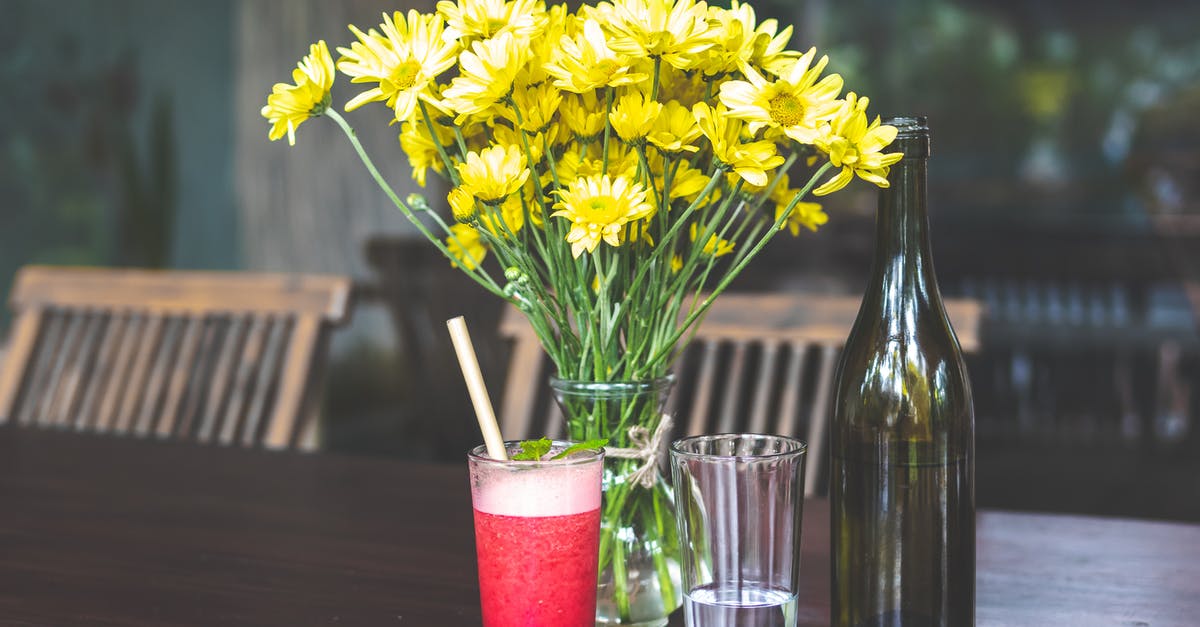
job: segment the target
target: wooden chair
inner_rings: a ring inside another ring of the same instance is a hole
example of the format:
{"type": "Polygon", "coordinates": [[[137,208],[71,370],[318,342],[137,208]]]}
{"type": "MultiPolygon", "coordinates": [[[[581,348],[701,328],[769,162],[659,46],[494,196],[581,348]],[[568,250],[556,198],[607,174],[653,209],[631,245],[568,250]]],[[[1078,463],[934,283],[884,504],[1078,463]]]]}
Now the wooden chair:
{"type": "Polygon", "coordinates": [[[9,300],[15,315],[0,381],[0,423],[61,428],[270,448],[315,448],[319,386],[315,384],[322,369],[331,326],[346,320],[351,286],[348,278],[329,276],[137,270],[27,266],[18,273],[9,300]]]}
{"type": "MultiPolygon", "coordinates": [[[[795,293],[766,294],[723,294],[716,302],[697,329],[695,340],[676,364],[677,388],[668,403],[677,417],[676,432],[687,434],[734,432],[773,433],[800,437],[809,443],[805,494],[815,494],[823,469],[823,451],[833,373],[841,349],[858,313],[859,298],[795,293]]],[[[501,324],[501,335],[514,342],[500,416],[506,437],[512,438],[545,434],[553,436],[562,434],[564,421],[549,396],[547,380],[551,366],[529,324],[515,307],[507,310],[501,324]],[[534,416],[543,415],[546,421],[535,425],[534,416]]],[[[981,307],[976,301],[950,300],[945,304],[964,352],[977,351],[981,307]]]]}
{"type": "MultiPolygon", "coordinates": [[[[398,340],[398,350],[411,370],[407,383],[415,394],[428,397],[433,405],[440,406],[448,402],[461,401],[456,408],[471,412],[471,406],[465,397],[461,374],[445,323],[447,319],[469,312],[471,320],[493,320],[500,316],[505,303],[479,287],[422,238],[376,235],[365,242],[365,257],[375,272],[375,281],[365,292],[386,306],[398,340]]],[[[496,329],[480,326],[471,330],[481,367],[485,375],[503,370],[505,353],[496,329]]]]}

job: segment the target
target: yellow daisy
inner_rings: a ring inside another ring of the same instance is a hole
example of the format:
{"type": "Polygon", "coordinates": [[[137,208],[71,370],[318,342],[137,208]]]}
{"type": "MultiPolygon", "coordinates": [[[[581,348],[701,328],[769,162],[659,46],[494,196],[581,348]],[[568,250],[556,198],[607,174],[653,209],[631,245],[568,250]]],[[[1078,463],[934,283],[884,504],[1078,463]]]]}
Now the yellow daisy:
{"type": "Polygon", "coordinates": [[[437,77],[454,65],[458,47],[453,41],[443,41],[443,20],[435,15],[424,15],[411,9],[406,16],[397,10],[391,18],[385,13],[380,28],[382,34],[371,28],[366,34],[352,24],[348,28],[359,39],[348,48],[337,48],[341,56],[337,65],[339,70],[351,77],[351,83],[377,83],[373,88],[359,94],[346,104],[345,109],[350,112],[370,102],[383,101],[394,110],[395,120],[406,120],[413,116],[419,98],[433,102],[428,89],[437,77]]]}
{"type": "MultiPolygon", "coordinates": [[[[815,232],[822,225],[828,222],[828,215],[824,213],[822,206],[818,203],[808,202],[797,202],[789,214],[785,222],[779,229],[787,228],[793,236],[798,236],[801,226],[815,232]]],[[[790,199],[785,202],[779,202],[776,206],[776,214],[775,219],[778,221],[790,203],[790,199]]]]}
{"type": "MultiPolygon", "coordinates": [[[[402,123],[399,138],[399,142],[408,159],[413,172],[412,177],[421,187],[425,187],[427,183],[427,173],[430,168],[439,173],[445,174],[445,165],[425,122],[414,118],[402,123]]],[[[435,122],[434,126],[438,135],[437,141],[443,146],[450,146],[454,140],[449,130],[435,122]]]]}
{"type": "Polygon", "coordinates": [[[294,86],[283,83],[275,84],[261,113],[272,125],[268,135],[271,141],[278,140],[286,134],[290,145],[295,145],[295,132],[299,125],[310,118],[322,115],[329,107],[331,100],[330,91],[335,80],[334,65],[325,41],[321,41],[311,45],[309,54],[302,59],[293,73],[294,86]]]}
{"type": "Polygon", "coordinates": [[[448,40],[460,40],[463,46],[476,40],[488,39],[504,33],[508,33],[527,42],[545,26],[547,19],[545,4],[540,0],[514,0],[510,3],[503,0],[459,0],[455,2],[443,0],[437,3],[437,12],[447,23],[446,36],[448,40]]]}
{"type": "Polygon", "coordinates": [[[467,152],[465,163],[460,163],[456,166],[464,189],[483,202],[494,204],[503,200],[521,188],[530,175],[524,156],[516,146],[493,146],[478,152],[467,152]]]}
{"type": "Polygon", "coordinates": [[[521,133],[505,125],[497,124],[491,130],[493,145],[499,146],[510,147],[524,156],[533,160],[533,166],[538,166],[542,161],[545,138],[544,134],[540,133],[526,136],[530,149],[528,156],[524,149],[521,133]]]}
{"type": "Polygon", "coordinates": [[[572,255],[577,258],[585,251],[592,253],[602,240],[614,247],[620,247],[623,227],[629,222],[646,218],[652,214],[654,208],[647,202],[645,189],[624,176],[595,175],[590,177],[575,179],[566,189],[559,189],[552,192],[558,197],[552,217],[560,217],[570,220],[572,225],[566,239],[572,246],[572,255]]]}
{"type": "Polygon", "coordinates": [[[608,44],[613,51],[633,57],[659,58],[675,68],[686,69],[692,66],[700,54],[713,45],[712,36],[707,19],[707,6],[703,1],[687,0],[614,0],[612,4],[602,3],[588,13],[613,35],[608,44]]]}
{"type": "Polygon", "coordinates": [[[631,144],[645,143],[646,137],[654,127],[656,120],[663,108],[662,104],[637,91],[632,91],[617,100],[609,117],[613,129],[622,140],[631,144]]]}
{"type": "Polygon", "coordinates": [[[749,184],[762,187],[768,184],[767,171],[776,168],[784,162],[784,158],[777,153],[776,145],[769,141],[741,142],[743,121],[731,118],[723,105],[719,105],[714,109],[703,103],[697,103],[692,110],[702,134],[708,138],[712,145],[714,157],[732,169],[749,184]]]}
{"type": "Polygon", "coordinates": [[[580,95],[566,94],[561,103],[560,114],[562,120],[571,132],[582,139],[590,139],[596,137],[603,132],[607,115],[602,104],[597,98],[595,92],[588,92],[580,95]]]}
{"type": "MultiPolygon", "coordinates": [[[[639,160],[637,152],[631,147],[623,143],[614,141],[610,144],[607,157],[608,167],[608,173],[613,176],[622,174],[632,179],[638,178],[639,160]]],[[[591,146],[591,153],[597,158],[594,163],[602,164],[602,144],[598,142],[591,146]]]]}
{"type": "Polygon", "coordinates": [[[574,25],[579,19],[569,12],[565,4],[556,4],[546,11],[547,21],[528,41],[529,57],[532,61],[524,65],[516,80],[518,86],[529,86],[552,82],[553,77],[546,71],[544,66],[551,57],[553,51],[564,35],[574,34],[574,25]]]}
{"type": "Polygon", "coordinates": [[[812,65],[817,50],[812,48],[786,70],[774,81],[769,81],[754,69],[747,67],[745,74],[749,81],[729,81],[720,86],[720,102],[726,106],[730,116],[748,121],[750,133],[755,133],[764,126],[781,129],[787,136],[799,143],[811,145],[818,135],[821,124],[837,113],[839,106],[837,99],[844,82],[839,74],[831,74],[819,80],[821,72],[829,60],[825,55],[812,65]]]}
{"type": "Polygon", "coordinates": [[[677,154],[683,152],[698,152],[698,147],[693,142],[700,137],[701,133],[690,110],[675,100],[670,100],[661,108],[661,112],[654,120],[650,132],[647,136],[648,141],[661,151],[668,154],[677,154]]]}
{"type": "Polygon", "coordinates": [[[564,90],[576,93],[586,93],[601,87],[615,87],[637,83],[646,79],[647,74],[634,72],[629,58],[612,50],[599,23],[593,19],[586,19],[583,24],[582,31],[573,37],[563,35],[558,45],[552,49],[550,59],[542,68],[555,79],[554,85],[564,90]]]}
{"type": "Polygon", "coordinates": [[[797,58],[801,56],[798,52],[786,49],[793,31],[792,25],[786,26],[782,31],[778,31],[778,22],[773,19],[766,20],[755,26],[756,18],[753,8],[748,4],[733,0],[731,10],[746,27],[754,31],[754,37],[749,59],[744,60],[740,59],[738,69],[744,73],[748,67],[761,68],[772,74],[777,76],[790,68],[797,58]]]}
{"type": "Polygon", "coordinates": [[[516,112],[511,106],[503,107],[501,115],[513,123],[514,128],[518,126],[517,110],[521,117],[520,128],[530,133],[537,133],[544,132],[549,129],[560,106],[563,96],[562,91],[547,83],[533,86],[513,89],[512,99],[516,106],[516,112]]]}
{"type": "Polygon", "coordinates": [[[446,238],[445,244],[449,252],[453,255],[454,259],[451,263],[453,267],[462,267],[470,272],[478,267],[486,257],[487,249],[477,229],[467,224],[453,224],[449,227],[452,234],[446,238]]]}
{"type": "Polygon", "coordinates": [[[903,152],[885,153],[881,152],[897,137],[897,129],[889,125],[882,125],[878,115],[871,123],[867,123],[866,109],[870,100],[865,97],[859,98],[851,91],[834,118],[823,129],[815,144],[818,149],[828,155],[831,163],[842,170],[837,175],[813,191],[814,195],[820,196],[832,193],[845,187],[855,175],[882,188],[890,186],[887,178],[890,166],[903,158],[903,152]]]}
{"type": "Polygon", "coordinates": [[[700,66],[704,75],[711,76],[729,74],[739,69],[740,63],[748,60],[753,50],[755,35],[753,28],[744,23],[737,12],[717,6],[708,6],[709,23],[713,26],[713,35],[714,45],[704,52],[700,66]]]}
{"type": "Polygon", "coordinates": [[[702,65],[704,74],[710,76],[737,72],[748,73],[748,68],[763,69],[775,75],[782,69],[781,65],[798,58],[801,54],[785,49],[793,31],[791,25],[777,33],[778,25],[775,19],[769,19],[758,25],[754,9],[748,4],[733,0],[730,10],[710,5],[708,10],[710,24],[714,25],[715,45],[705,53],[702,65]]]}
{"type": "MultiPolygon", "coordinates": [[[[562,155],[557,158],[555,164],[558,177],[560,181],[570,181],[580,178],[584,178],[601,173],[603,164],[602,159],[594,158],[587,154],[582,154],[578,148],[572,147],[564,151],[562,155]]],[[[546,172],[544,184],[548,184],[552,182],[551,172],[546,172]]]]}
{"type": "MultiPolygon", "coordinates": [[[[703,170],[691,167],[687,160],[680,160],[675,167],[671,180],[671,186],[669,197],[673,199],[683,199],[691,201],[697,197],[707,184],[709,177],[703,170]]],[[[657,186],[660,190],[664,182],[661,177],[656,177],[657,186]]]]}
{"type": "Polygon", "coordinates": [[[467,116],[485,114],[510,94],[516,77],[525,63],[529,53],[528,46],[508,32],[504,32],[490,39],[474,42],[469,51],[463,51],[459,57],[460,73],[443,92],[443,103],[455,113],[460,124],[467,116]]]}
{"type": "Polygon", "coordinates": [[[513,194],[497,207],[486,207],[479,213],[479,222],[481,226],[497,237],[507,238],[520,232],[524,225],[524,209],[520,194],[513,194]],[[502,219],[503,228],[499,223],[502,219]]]}
{"type": "MultiPolygon", "coordinates": [[[[733,252],[735,244],[726,239],[720,238],[713,232],[704,244],[700,254],[710,257],[719,257],[733,252]]],[[[699,235],[697,223],[691,223],[689,230],[689,239],[694,243],[699,235]]]]}
{"type": "Polygon", "coordinates": [[[659,99],[664,101],[675,100],[686,107],[692,107],[695,103],[711,100],[709,92],[716,93],[722,81],[717,77],[706,76],[701,72],[685,72],[668,66],[662,69],[660,76],[660,84],[659,99]]]}
{"type": "MultiPolygon", "coordinates": [[[[788,215],[786,221],[780,225],[780,230],[787,228],[793,236],[798,236],[801,226],[815,232],[822,225],[828,222],[828,217],[819,203],[807,202],[797,202],[788,215]]],[[[790,187],[788,174],[783,174],[769,197],[775,204],[775,220],[778,222],[800,190],[790,187]]]]}
{"type": "MultiPolygon", "coordinates": [[[[586,178],[598,175],[604,172],[604,161],[600,156],[600,150],[589,150],[581,152],[579,148],[568,148],[556,161],[556,171],[560,182],[568,182],[580,178],[586,178]]],[[[608,175],[623,175],[634,180],[638,175],[638,162],[636,153],[620,143],[614,142],[609,151],[608,175]]],[[[544,176],[543,183],[548,185],[554,180],[548,171],[544,176]]]]}

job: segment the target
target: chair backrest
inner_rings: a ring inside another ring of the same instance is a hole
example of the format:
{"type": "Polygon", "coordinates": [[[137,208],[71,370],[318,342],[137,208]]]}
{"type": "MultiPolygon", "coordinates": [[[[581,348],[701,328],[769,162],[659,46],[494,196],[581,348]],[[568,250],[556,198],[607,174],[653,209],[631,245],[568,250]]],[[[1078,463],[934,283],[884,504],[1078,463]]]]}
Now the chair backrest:
{"type": "MultiPolygon", "coordinates": [[[[676,364],[677,388],[668,404],[678,417],[676,431],[687,435],[728,432],[772,433],[800,437],[809,443],[805,491],[815,495],[823,466],[823,453],[833,374],[840,351],[856,317],[860,303],[859,298],[798,293],[726,294],[717,299],[696,331],[694,341],[676,364]]],[[[561,434],[564,423],[549,396],[547,380],[549,364],[531,327],[518,310],[510,307],[501,322],[501,335],[513,341],[501,417],[506,437],[561,434]],[[534,416],[545,415],[545,423],[535,423],[534,416]]],[[[977,351],[981,307],[976,301],[947,299],[946,307],[964,352],[977,351]]]]}
{"type": "Polygon", "coordinates": [[[319,385],[314,385],[324,364],[330,327],[347,319],[351,284],[348,278],[329,276],[26,266],[18,273],[9,301],[15,315],[0,380],[0,423],[50,427],[273,448],[315,448],[319,385]]]}

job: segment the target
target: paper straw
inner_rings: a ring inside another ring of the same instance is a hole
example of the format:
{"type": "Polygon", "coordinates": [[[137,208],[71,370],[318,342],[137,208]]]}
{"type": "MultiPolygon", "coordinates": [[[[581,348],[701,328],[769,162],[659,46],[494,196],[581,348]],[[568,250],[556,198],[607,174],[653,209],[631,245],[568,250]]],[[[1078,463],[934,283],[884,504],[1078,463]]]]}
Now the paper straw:
{"type": "Polygon", "coordinates": [[[462,371],[489,456],[499,460],[507,460],[507,455],[495,414],[481,373],[475,352],[463,317],[459,316],[446,321],[458,360],[462,371]]]}

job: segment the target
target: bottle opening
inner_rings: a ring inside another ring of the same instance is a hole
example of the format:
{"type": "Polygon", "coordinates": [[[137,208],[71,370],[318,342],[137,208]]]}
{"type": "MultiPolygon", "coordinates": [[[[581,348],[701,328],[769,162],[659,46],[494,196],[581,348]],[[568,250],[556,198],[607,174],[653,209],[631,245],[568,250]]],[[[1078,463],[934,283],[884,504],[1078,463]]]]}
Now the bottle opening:
{"type": "Polygon", "coordinates": [[[930,152],[929,129],[926,116],[895,116],[883,120],[883,124],[894,126],[899,131],[892,149],[904,152],[907,158],[919,158],[928,157],[930,152]]]}
{"type": "Polygon", "coordinates": [[[902,137],[909,136],[916,136],[922,134],[928,134],[929,130],[926,116],[896,116],[882,120],[884,124],[896,127],[899,131],[898,136],[902,137]]]}

